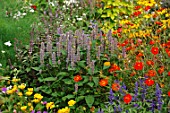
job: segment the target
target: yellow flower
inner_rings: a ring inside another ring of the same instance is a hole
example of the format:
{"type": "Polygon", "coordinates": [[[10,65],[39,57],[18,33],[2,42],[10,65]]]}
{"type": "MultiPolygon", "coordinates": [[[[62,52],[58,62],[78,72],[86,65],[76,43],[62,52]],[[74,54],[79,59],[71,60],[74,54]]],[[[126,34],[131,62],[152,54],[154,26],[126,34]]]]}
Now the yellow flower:
{"type": "Polygon", "coordinates": [[[40,94],[36,93],[34,96],[34,98],[36,98],[40,100],[44,97],[40,94]]]}
{"type": "Polygon", "coordinates": [[[110,62],[104,62],[104,66],[110,66],[111,65],[110,62]]]}
{"type": "Polygon", "coordinates": [[[18,92],[18,95],[21,96],[23,95],[22,92],[18,92]]]}
{"type": "Polygon", "coordinates": [[[39,99],[35,99],[33,100],[32,101],[32,102],[37,103],[41,102],[40,101],[39,99]]]}
{"type": "Polygon", "coordinates": [[[30,106],[29,110],[32,111],[34,109],[33,106],[30,106]]]}
{"type": "Polygon", "coordinates": [[[13,78],[12,81],[13,82],[17,82],[21,80],[19,79],[13,78]]]}
{"type": "Polygon", "coordinates": [[[23,82],[22,84],[17,87],[22,90],[25,89],[26,86],[23,82]]]}
{"type": "MultiPolygon", "coordinates": [[[[69,106],[73,106],[76,102],[77,101],[72,100],[71,99],[68,103],[69,106]]],[[[109,63],[110,63],[110,62],[109,61],[109,63]]]]}
{"type": "Polygon", "coordinates": [[[70,108],[66,107],[65,108],[59,109],[57,113],[70,113],[70,108]]]}
{"type": "Polygon", "coordinates": [[[32,104],[30,103],[28,103],[28,106],[32,106],[32,104]]]}
{"type": "Polygon", "coordinates": [[[28,88],[28,90],[27,88],[28,92],[33,92],[33,88],[28,88]]]}
{"type": "Polygon", "coordinates": [[[12,89],[10,89],[14,92],[18,91],[17,90],[17,85],[14,85],[12,89]]]}
{"type": "Polygon", "coordinates": [[[28,96],[32,95],[34,93],[32,92],[27,91],[25,94],[28,96]]]}
{"type": "Polygon", "coordinates": [[[22,106],[21,109],[23,111],[25,111],[27,108],[27,106],[22,106]]]}
{"type": "Polygon", "coordinates": [[[13,90],[9,90],[8,89],[7,94],[13,94],[13,90]]]}
{"type": "Polygon", "coordinates": [[[54,102],[50,102],[46,104],[46,108],[49,109],[50,108],[51,109],[55,107],[54,102]]]}

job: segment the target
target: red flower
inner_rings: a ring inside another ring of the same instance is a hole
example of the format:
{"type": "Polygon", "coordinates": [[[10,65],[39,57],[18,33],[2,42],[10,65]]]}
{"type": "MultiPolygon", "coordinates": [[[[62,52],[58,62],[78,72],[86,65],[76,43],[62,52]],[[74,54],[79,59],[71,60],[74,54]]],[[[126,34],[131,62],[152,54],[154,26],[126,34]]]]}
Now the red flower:
{"type": "Polygon", "coordinates": [[[155,41],[152,40],[148,43],[151,45],[155,44],[155,41]]]}
{"type": "Polygon", "coordinates": [[[162,22],[157,21],[154,23],[161,26],[162,24],[162,22]]]}
{"type": "Polygon", "coordinates": [[[168,91],[168,95],[170,98],[170,91],[168,91]]]}
{"type": "Polygon", "coordinates": [[[35,10],[36,10],[37,6],[35,5],[31,5],[31,8],[35,10]]]}
{"type": "Polygon", "coordinates": [[[141,11],[136,11],[136,13],[135,11],[133,15],[137,17],[138,16],[141,14],[141,11]]]}
{"type": "Polygon", "coordinates": [[[154,84],[154,80],[148,78],[148,79],[145,80],[145,84],[148,86],[152,86],[154,84]]]}
{"type": "Polygon", "coordinates": [[[165,50],[168,56],[170,57],[170,50],[168,49],[165,50]]]}
{"type": "Polygon", "coordinates": [[[83,78],[79,75],[77,75],[74,77],[74,81],[77,82],[81,81],[82,79],[83,78]]]}
{"type": "Polygon", "coordinates": [[[151,50],[152,54],[156,55],[157,54],[159,53],[159,48],[157,47],[152,47],[151,50]]]}
{"type": "Polygon", "coordinates": [[[134,69],[137,70],[142,70],[143,68],[143,63],[141,62],[136,62],[134,65],[134,69]]]}
{"type": "Polygon", "coordinates": [[[101,79],[99,83],[100,86],[103,87],[107,85],[108,85],[108,80],[106,79],[101,79]]]}
{"type": "Polygon", "coordinates": [[[123,99],[126,104],[129,104],[131,102],[132,98],[133,97],[129,94],[126,94],[123,99]]]}
{"type": "Polygon", "coordinates": [[[133,9],[138,10],[142,7],[140,6],[134,6],[136,7],[133,9]]]}
{"type": "Polygon", "coordinates": [[[168,73],[168,76],[170,76],[170,70],[168,73]]]}
{"type": "Polygon", "coordinates": [[[147,6],[143,9],[146,11],[147,11],[152,7],[148,6],[147,6]]]}
{"type": "Polygon", "coordinates": [[[117,33],[121,33],[122,31],[122,27],[120,27],[117,29],[117,33]]]}

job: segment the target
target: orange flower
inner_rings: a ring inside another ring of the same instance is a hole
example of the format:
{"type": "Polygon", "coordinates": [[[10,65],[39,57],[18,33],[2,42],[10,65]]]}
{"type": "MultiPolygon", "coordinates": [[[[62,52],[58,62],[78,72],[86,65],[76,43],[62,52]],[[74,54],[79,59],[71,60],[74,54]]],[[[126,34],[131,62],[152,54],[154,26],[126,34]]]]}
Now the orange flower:
{"type": "Polygon", "coordinates": [[[118,91],[120,89],[120,85],[117,83],[113,83],[112,86],[112,90],[114,91],[118,91]]]}
{"type": "Polygon", "coordinates": [[[108,79],[102,79],[99,81],[99,85],[102,87],[106,86],[107,84],[108,86],[108,79]]]}
{"type": "Polygon", "coordinates": [[[136,17],[140,15],[141,13],[141,11],[137,11],[133,13],[133,16],[137,16],[136,17]]]}
{"type": "Polygon", "coordinates": [[[117,66],[117,64],[112,64],[108,71],[110,72],[108,73],[111,73],[115,71],[120,70],[120,68],[121,67],[117,66]]]}
{"type": "Polygon", "coordinates": [[[81,81],[82,79],[83,78],[79,75],[77,75],[74,77],[74,81],[77,82],[81,81]]]}
{"type": "Polygon", "coordinates": [[[149,60],[145,63],[149,66],[154,65],[154,62],[151,60],[149,60]]]}
{"type": "Polygon", "coordinates": [[[134,69],[137,70],[142,70],[143,68],[143,63],[141,62],[136,62],[134,65],[134,69]]]}
{"type": "Polygon", "coordinates": [[[161,74],[164,72],[164,67],[163,66],[158,69],[158,73],[161,74]]]}
{"type": "Polygon", "coordinates": [[[134,71],[129,75],[132,76],[136,75],[136,72],[134,71]]]}
{"type": "Polygon", "coordinates": [[[149,70],[147,74],[147,76],[148,76],[152,77],[156,75],[156,71],[152,70],[149,70]]]}
{"type": "Polygon", "coordinates": [[[159,48],[157,47],[152,47],[151,49],[151,53],[155,55],[159,53],[159,48]]]}

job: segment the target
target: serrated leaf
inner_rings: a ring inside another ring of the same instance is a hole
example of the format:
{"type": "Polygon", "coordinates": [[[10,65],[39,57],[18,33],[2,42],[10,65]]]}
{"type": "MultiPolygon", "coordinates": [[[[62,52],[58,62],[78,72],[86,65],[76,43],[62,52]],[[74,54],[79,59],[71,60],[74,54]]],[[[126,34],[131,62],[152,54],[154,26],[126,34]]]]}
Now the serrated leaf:
{"type": "Polygon", "coordinates": [[[86,96],[85,95],[85,100],[89,108],[91,108],[94,102],[94,96],[90,95],[86,96]]]}

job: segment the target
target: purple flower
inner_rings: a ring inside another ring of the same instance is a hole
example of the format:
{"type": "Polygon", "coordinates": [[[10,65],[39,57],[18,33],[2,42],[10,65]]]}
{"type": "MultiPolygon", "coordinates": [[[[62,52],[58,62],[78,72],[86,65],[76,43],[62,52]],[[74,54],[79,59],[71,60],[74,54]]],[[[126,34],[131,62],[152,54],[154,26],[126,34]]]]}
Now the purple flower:
{"type": "Polygon", "coordinates": [[[37,111],[37,113],[41,113],[41,111],[37,111]]]}
{"type": "Polygon", "coordinates": [[[111,88],[109,94],[110,94],[109,97],[109,104],[111,104],[112,106],[114,98],[114,94],[111,88]]]}
{"type": "Polygon", "coordinates": [[[157,104],[158,110],[161,110],[162,108],[162,103],[163,105],[162,101],[162,97],[161,99],[162,92],[158,84],[156,84],[156,93],[155,93],[157,100],[157,104]]]}
{"type": "Polygon", "coordinates": [[[7,89],[8,88],[5,87],[1,88],[2,93],[6,93],[7,89]]]}
{"type": "Polygon", "coordinates": [[[43,113],[49,113],[47,111],[43,111],[43,113]]]}
{"type": "Polygon", "coordinates": [[[43,105],[47,104],[47,101],[45,101],[42,103],[43,105]]]}
{"type": "Polygon", "coordinates": [[[32,110],[31,113],[35,113],[35,110],[32,110]]]}

